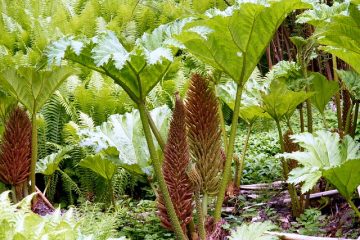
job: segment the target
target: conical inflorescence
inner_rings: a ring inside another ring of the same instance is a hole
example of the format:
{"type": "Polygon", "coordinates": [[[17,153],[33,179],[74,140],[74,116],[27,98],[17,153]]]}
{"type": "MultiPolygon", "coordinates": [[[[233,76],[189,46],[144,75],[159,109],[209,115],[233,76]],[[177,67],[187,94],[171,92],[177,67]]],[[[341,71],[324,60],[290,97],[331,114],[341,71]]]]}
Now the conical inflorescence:
{"type": "Polygon", "coordinates": [[[209,81],[198,74],[194,74],[191,80],[186,99],[186,121],[188,129],[188,135],[191,157],[196,166],[201,177],[202,187],[202,192],[211,195],[215,195],[218,191],[221,174],[224,164],[221,155],[221,140],[220,119],[218,113],[218,104],[216,96],[213,89],[209,85],[209,81]]]}
{"type": "Polygon", "coordinates": [[[5,183],[14,186],[17,192],[17,195],[22,195],[19,193],[18,186],[26,182],[28,178],[30,173],[31,155],[31,122],[28,116],[24,110],[18,107],[11,112],[7,122],[6,121],[5,129],[0,148],[0,180],[5,183]]]}
{"type": "MultiPolygon", "coordinates": [[[[165,181],[169,190],[170,196],[176,212],[184,232],[187,224],[191,221],[192,217],[193,203],[192,205],[193,188],[186,171],[190,161],[189,151],[186,134],[185,111],[184,105],[178,94],[176,94],[176,101],[172,119],[170,125],[168,140],[164,152],[164,161],[162,167],[165,181]]],[[[172,226],[166,210],[164,200],[162,194],[159,193],[158,201],[159,215],[163,226],[171,230],[172,230],[172,226]]]]}

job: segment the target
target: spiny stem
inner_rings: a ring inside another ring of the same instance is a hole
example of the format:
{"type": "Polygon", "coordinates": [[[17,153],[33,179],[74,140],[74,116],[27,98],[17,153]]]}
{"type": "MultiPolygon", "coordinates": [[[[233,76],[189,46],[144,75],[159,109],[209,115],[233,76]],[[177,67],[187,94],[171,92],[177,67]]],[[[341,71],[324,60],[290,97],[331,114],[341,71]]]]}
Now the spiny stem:
{"type": "Polygon", "coordinates": [[[351,136],[353,137],[355,136],[355,132],[357,127],[357,123],[359,111],[359,106],[360,102],[359,100],[355,102],[355,109],[353,122],[353,126],[351,136]]]}
{"type": "Polygon", "coordinates": [[[345,125],[345,129],[344,130],[345,134],[349,134],[350,130],[351,120],[351,115],[354,105],[351,103],[350,107],[347,113],[345,125]]]}
{"type": "MultiPolygon", "coordinates": [[[[295,187],[293,184],[289,184],[288,186],[288,190],[290,195],[292,207],[292,210],[293,216],[298,216],[300,215],[300,211],[301,209],[299,199],[298,199],[295,187]]],[[[281,153],[285,152],[285,148],[283,138],[282,132],[279,120],[276,120],[277,130],[278,128],[279,140],[281,148],[281,153]]],[[[288,163],[286,159],[282,158],[281,160],[283,169],[284,179],[287,180],[289,172],[288,163]]]]}
{"type": "Polygon", "coordinates": [[[172,224],[172,226],[177,237],[180,239],[186,240],[186,237],[183,232],[178,218],[175,211],[164,177],[163,173],[162,173],[160,161],[157,154],[153,140],[148,120],[146,107],[145,106],[145,102],[141,101],[138,105],[141,120],[145,136],[152,161],[152,164],[154,169],[155,175],[158,181],[160,189],[163,195],[166,209],[172,224]]]}
{"type": "MultiPolygon", "coordinates": [[[[342,130],[343,128],[341,113],[340,95],[340,92],[338,91],[335,96],[335,101],[337,113],[338,127],[339,130],[342,130]]],[[[339,79],[336,71],[337,69],[337,61],[336,56],[332,54],[333,71],[334,79],[337,83],[339,83],[339,79]]]]}
{"type": "MultiPolygon", "coordinates": [[[[31,150],[31,160],[30,173],[31,189],[31,193],[35,192],[35,187],[36,185],[35,180],[36,166],[38,151],[38,142],[37,129],[36,116],[36,112],[35,110],[32,114],[32,123],[31,150]]],[[[36,109],[36,106],[34,106],[34,109],[36,109]]]]}
{"type": "Polygon", "coordinates": [[[301,102],[299,111],[300,117],[300,126],[301,132],[304,132],[305,131],[304,122],[304,116],[303,109],[303,105],[301,102]]]}
{"type": "Polygon", "coordinates": [[[219,105],[218,109],[220,121],[222,135],[224,146],[224,150],[225,154],[227,154],[228,148],[227,135],[225,127],[225,124],[224,117],[222,109],[222,105],[219,100],[219,105]]]}
{"type": "Polygon", "coordinates": [[[326,117],[324,113],[320,114],[322,115],[322,117],[325,129],[328,130],[328,127],[326,117]]]}
{"type": "Polygon", "coordinates": [[[348,199],[347,201],[352,209],[354,210],[356,215],[357,215],[359,222],[360,220],[360,211],[359,210],[351,200],[352,199],[348,199]]]}
{"type": "MultiPolygon", "coordinates": [[[[225,125],[224,117],[222,109],[222,104],[220,99],[218,97],[218,111],[220,122],[220,124],[222,136],[224,147],[224,151],[226,156],[228,150],[228,146],[227,135],[225,125]]],[[[215,91],[217,96],[219,96],[217,89],[215,86],[212,86],[214,90],[215,91]]]]}
{"type": "Polygon", "coordinates": [[[206,233],[204,223],[204,217],[201,205],[200,196],[200,192],[197,190],[195,193],[195,201],[198,218],[198,227],[199,235],[201,240],[205,240],[206,238],[206,233]]]}
{"type": "Polygon", "coordinates": [[[244,143],[243,149],[242,151],[240,160],[239,161],[237,173],[238,171],[238,173],[235,180],[236,186],[239,187],[241,182],[242,173],[244,168],[244,162],[246,153],[248,146],[249,139],[251,134],[252,124],[251,124],[248,126],[247,133],[244,143]]]}
{"type": "Polygon", "coordinates": [[[219,221],[221,219],[221,215],[222,205],[224,200],[226,188],[227,186],[231,171],[231,163],[233,158],[235,138],[238,124],[238,119],[240,107],[242,91],[243,91],[243,86],[241,83],[237,88],[235,103],[231,127],[229,140],[228,145],[228,150],[226,153],[226,160],[223,174],[218,194],[217,199],[214,215],[215,222],[219,221]]]}
{"type": "Polygon", "coordinates": [[[147,116],[150,127],[159,145],[162,150],[163,151],[165,147],[165,142],[162,137],[152,118],[149,112],[147,112],[147,116]]]}
{"type": "Polygon", "coordinates": [[[208,195],[209,194],[205,193],[204,192],[202,202],[202,206],[203,216],[206,218],[208,210],[208,195]]]}

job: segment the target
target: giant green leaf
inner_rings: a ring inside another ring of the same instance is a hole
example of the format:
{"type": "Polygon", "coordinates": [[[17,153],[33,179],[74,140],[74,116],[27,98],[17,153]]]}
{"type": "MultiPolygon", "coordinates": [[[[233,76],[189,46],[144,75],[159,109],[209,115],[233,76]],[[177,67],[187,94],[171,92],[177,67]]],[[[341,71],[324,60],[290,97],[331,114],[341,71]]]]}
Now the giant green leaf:
{"type": "Polygon", "coordinates": [[[327,104],[331,98],[339,89],[338,83],[335,81],[330,81],[326,79],[326,77],[319,73],[312,73],[310,74],[311,82],[311,90],[315,92],[315,93],[312,98],[312,102],[317,109],[318,109],[322,115],[324,111],[327,104]]]}
{"type": "Polygon", "coordinates": [[[325,3],[319,4],[320,3],[315,3],[315,5],[312,9],[304,11],[303,13],[297,16],[297,23],[307,23],[316,26],[320,26],[328,23],[328,22],[332,20],[330,19],[337,15],[346,15],[349,6],[349,2],[346,1],[341,3],[338,2],[334,2],[330,7],[329,5],[325,3]]]}
{"type": "Polygon", "coordinates": [[[352,199],[352,195],[357,187],[360,185],[360,176],[359,172],[360,166],[360,159],[355,159],[357,160],[352,160],[348,161],[341,165],[335,168],[332,168],[323,172],[323,176],[332,184],[338,189],[339,193],[343,196],[348,200],[352,199]]]}
{"type": "Polygon", "coordinates": [[[342,70],[338,70],[337,72],[339,76],[342,80],[345,86],[345,87],[350,93],[353,98],[357,100],[360,100],[360,74],[354,71],[349,70],[349,71],[342,70]]]}
{"type": "Polygon", "coordinates": [[[95,155],[89,155],[85,158],[80,161],[79,166],[86,168],[88,168],[101,176],[108,181],[110,181],[113,177],[116,171],[117,167],[113,162],[102,155],[102,154],[99,153],[95,155]]]}
{"type": "Polygon", "coordinates": [[[76,71],[69,67],[56,68],[49,70],[38,70],[34,68],[30,67],[22,67],[18,69],[7,69],[1,72],[0,73],[0,81],[3,87],[20,102],[33,114],[37,112],[45,103],[52,95],[59,86],[71,75],[76,71]]]}
{"type": "Polygon", "coordinates": [[[360,58],[360,12],[354,0],[352,5],[348,0],[342,3],[335,2],[331,7],[326,4],[315,4],[314,8],[305,12],[298,17],[298,22],[303,23],[308,23],[314,25],[316,28],[315,32],[311,38],[316,39],[321,44],[320,49],[332,54],[346,62],[354,68],[354,70],[360,73],[360,67],[358,63],[360,58]]]}
{"type": "MultiPolygon", "coordinates": [[[[305,192],[312,188],[323,174],[327,172],[327,176],[337,177],[340,170],[329,171],[332,169],[341,168],[346,163],[360,158],[360,144],[356,143],[350,136],[346,136],[340,143],[340,138],[338,134],[320,130],[314,134],[308,133],[303,133],[290,136],[294,142],[299,144],[303,151],[299,151],[290,153],[279,154],[279,156],[288,159],[293,159],[299,162],[300,166],[294,169],[290,172],[288,182],[297,184],[299,183],[303,183],[301,190],[305,192]],[[334,173],[336,175],[331,175],[330,173],[334,173]]],[[[346,183],[348,178],[338,180],[342,183],[346,183]]],[[[347,165],[343,169],[347,169],[355,162],[347,165]]],[[[333,178],[332,181],[336,181],[333,178]]]]}
{"type": "Polygon", "coordinates": [[[248,124],[253,124],[257,119],[262,118],[270,118],[269,114],[264,111],[260,106],[254,105],[250,105],[252,106],[246,106],[240,107],[239,114],[240,117],[248,124]]]}
{"type": "Polygon", "coordinates": [[[4,125],[6,118],[6,116],[10,110],[14,107],[16,103],[16,99],[13,97],[9,95],[0,89],[0,123],[1,121],[4,125]]]}
{"type": "MultiPolygon", "coordinates": [[[[89,127],[80,129],[78,132],[81,140],[80,144],[83,146],[91,146],[97,154],[101,152],[103,158],[108,160],[117,165],[139,174],[151,174],[150,155],[146,144],[146,140],[144,135],[138,110],[133,111],[122,115],[117,114],[110,116],[107,122],[105,122],[100,126],[93,128],[89,127]]],[[[166,138],[171,111],[166,105],[152,110],[150,114],[157,128],[164,139],[166,138]]],[[[154,136],[154,140],[157,149],[160,149],[156,141],[154,136]]]]}
{"type": "Polygon", "coordinates": [[[173,60],[177,48],[183,47],[183,45],[173,38],[173,35],[180,33],[184,25],[192,19],[187,18],[164,25],[158,26],[151,34],[145,33],[141,38],[137,39],[135,44],[131,50],[125,48],[116,36],[114,32],[106,31],[91,39],[81,39],[77,40],[72,37],[66,37],[52,43],[47,50],[48,61],[50,64],[55,63],[59,66],[64,58],[80,64],[104,74],[110,77],[125,90],[134,101],[144,100],[146,96],[151,90],[164,76],[167,72],[170,65],[173,60]]]}
{"type": "Polygon", "coordinates": [[[360,73],[360,65],[358,64],[360,60],[360,12],[357,6],[351,4],[349,8],[349,12],[344,15],[337,15],[330,20],[327,24],[316,29],[314,35],[322,46],[319,48],[338,57],[350,65],[356,72],[360,73]]]}
{"type": "Polygon", "coordinates": [[[314,94],[311,92],[307,92],[303,91],[295,92],[287,89],[286,84],[282,81],[275,80],[270,84],[270,89],[268,94],[262,93],[262,109],[268,113],[274,120],[279,121],[286,116],[288,119],[292,115],[298,105],[303,102],[314,94]]]}
{"type": "Polygon", "coordinates": [[[187,24],[178,38],[186,47],[188,51],[206,63],[230,75],[232,79],[239,84],[243,84],[249,77],[259,61],[277,29],[289,13],[294,10],[306,8],[312,6],[299,0],[283,0],[279,1],[262,1],[262,3],[255,3],[247,1],[241,1],[238,6],[233,7],[223,12],[219,11],[212,15],[187,24]]]}

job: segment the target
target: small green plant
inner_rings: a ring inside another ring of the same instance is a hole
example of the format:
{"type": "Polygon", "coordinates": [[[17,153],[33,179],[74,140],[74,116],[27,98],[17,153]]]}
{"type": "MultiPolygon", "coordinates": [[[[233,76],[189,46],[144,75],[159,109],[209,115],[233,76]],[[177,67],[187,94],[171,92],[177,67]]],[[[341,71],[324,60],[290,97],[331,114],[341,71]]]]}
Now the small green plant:
{"type": "Polygon", "coordinates": [[[69,210],[64,214],[61,213],[60,209],[56,210],[53,214],[42,217],[34,213],[30,209],[31,201],[34,195],[29,195],[17,204],[12,204],[8,196],[9,192],[0,193],[0,220],[1,224],[0,231],[0,239],[27,239],[31,240],[40,239],[53,239],[55,238],[78,239],[85,236],[80,232],[80,226],[75,217],[73,210],[69,210]]]}
{"type": "Polygon", "coordinates": [[[231,232],[231,236],[228,238],[231,240],[250,240],[248,239],[255,240],[274,240],[278,239],[277,237],[266,234],[266,231],[274,230],[275,226],[270,222],[254,222],[256,223],[246,224],[246,223],[237,228],[231,232]]]}
{"type": "Polygon", "coordinates": [[[318,236],[325,231],[321,229],[325,224],[324,219],[325,221],[326,216],[322,215],[320,211],[318,209],[310,208],[305,210],[303,214],[296,218],[297,222],[292,223],[292,230],[297,232],[303,235],[318,236]]]}
{"type": "Polygon", "coordinates": [[[157,215],[157,205],[156,201],[146,200],[142,200],[137,202],[130,199],[118,201],[119,206],[118,215],[119,220],[118,225],[120,226],[119,230],[119,234],[127,237],[131,239],[148,240],[154,240],[175,239],[174,233],[162,227],[160,220],[157,215]]]}

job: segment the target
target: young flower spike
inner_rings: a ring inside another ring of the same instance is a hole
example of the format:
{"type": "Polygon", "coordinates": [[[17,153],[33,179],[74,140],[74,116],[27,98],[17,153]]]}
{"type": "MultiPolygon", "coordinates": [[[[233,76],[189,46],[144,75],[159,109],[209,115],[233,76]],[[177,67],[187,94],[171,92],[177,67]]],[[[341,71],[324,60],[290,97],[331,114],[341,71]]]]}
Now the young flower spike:
{"type": "MultiPolygon", "coordinates": [[[[180,98],[179,94],[177,92],[173,117],[170,124],[169,134],[166,146],[164,152],[164,160],[162,168],[165,180],[177,215],[180,221],[182,228],[185,234],[186,226],[191,220],[193,207],[192,202],[193,192],[193,188],[186,171],[190,161],[188,144],[187,142],[185,118],[185,110],[183,102],[180,98]]],[[[172,230],[171,222],[167,213],[163,197],[161,193],[159,193],[158,201],[159,215],[163,226],[171,230],[172,230]]]]}
{"type": "Polygon", "coordinates": [[[26,184],[30,172],[31,154],[31,122],[25,111],[19,107],[16,107],[11,113],[5,126],[5,129],[0,148],[0,180],[5,183],[15,187],[17,201],[23,197],[23,184],[26,184]]]}
{"type": "Polygon", "coordinates": [[[221,174],[224,164],[221,155],[221,140],[220,121],[218,113],[218,103],[214,91],[209,86],[208,80],[195,73],[192,77],[187,94],[186,103],[186,121],[189,131],[188,136],[191,155],[192,159],[195,163],[202,180],[202,192],[211,195],[215,195],[218,191],[221,174]]]}

